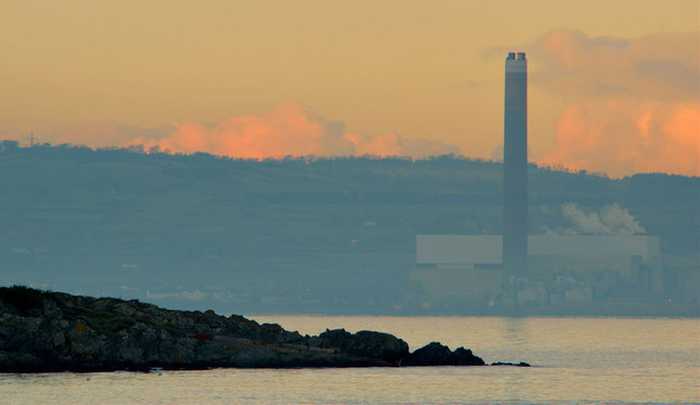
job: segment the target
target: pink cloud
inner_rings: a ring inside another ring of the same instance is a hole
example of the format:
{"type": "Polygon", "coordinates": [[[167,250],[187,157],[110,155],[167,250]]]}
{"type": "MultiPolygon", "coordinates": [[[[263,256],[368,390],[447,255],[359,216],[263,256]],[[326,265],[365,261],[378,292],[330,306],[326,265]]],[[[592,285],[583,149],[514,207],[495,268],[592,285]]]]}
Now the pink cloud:
{"type": "Polygon", "coordinates": [[[700,33],[661,34],[635,39],[626,39],[603,37],[590,37],[580,32],[556,31],[544,35],[531,46],[529,51],[537,69],[532,74],[533,84],[561,97],[564,101],[564,107],[555,125],[555,143],[539,163],[604,172],[618,177],[638,172],[663,172],[699,176],[700,172],[700,72],[700,33]]]}
{"type": "Polygon", "coordinates": [[[361,155],[422,157],[457,152],[456,147],[436,142],[405,138],[393,133],[371,136],[346,132],[341,124],[326,121],[311,114],[297,104],[285,104],[265,113],[257,115],[236,116],[210,127],[195,123],[181,124],[171,134],[158,139],[139,137],[128,141],[126,145],[143,145],[146,149],[157,148],[166,152],[182,153],[205,152],[228,157],[256,159],[273,158],[281,158],[287,156],[338,156],[361,155]]]}

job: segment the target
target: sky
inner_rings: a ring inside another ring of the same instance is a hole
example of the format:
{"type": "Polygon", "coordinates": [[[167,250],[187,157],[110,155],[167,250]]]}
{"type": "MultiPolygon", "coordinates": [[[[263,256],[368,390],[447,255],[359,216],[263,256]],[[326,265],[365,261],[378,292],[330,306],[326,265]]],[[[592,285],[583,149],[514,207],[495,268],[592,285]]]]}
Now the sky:
{"type": "Polygon", "coordinates": [[[507,50],[527,51],[530,71],[529,104],[530,160],[541,164],[604,173],[617,177],[640,172],[661,172],[700,176],[700,2],[694,0],[643,1],[631,0],[571,2],[537,0],[518,2],[501,0],[367,1],[296,0],[292,2],[213,0],[194,2],[153,0],[121,2],[4,0],[0,20],[0,138],[26,140],[31,132],[39,142],[84,144],[97,147],[139,145],[186,153],[200,151],[236,157],[259,158],[293,155],[398,155],[419,157],[446,152],[487,159],[499,158],[503,134],[503,63],[507,50]]]}

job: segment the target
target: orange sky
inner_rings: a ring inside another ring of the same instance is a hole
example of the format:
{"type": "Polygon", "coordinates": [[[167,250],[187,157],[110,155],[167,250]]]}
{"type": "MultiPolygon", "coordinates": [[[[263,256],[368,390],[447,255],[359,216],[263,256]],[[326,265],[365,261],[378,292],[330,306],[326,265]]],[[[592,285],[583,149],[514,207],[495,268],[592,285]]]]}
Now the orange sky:
{"type": "Polygon", "coordinates": [[[101,2],[73,0],[59,2],[5,0],[0,18],[0,49],[4,50],[0,71],[0,137],[24,139],[31,130],[40,141],[81,143],[96,146],[142,144],[182,152],[198,150],[244,157],[296,155],[395,154],[414,156],[450,152],[485,158],[495,156],[502,141],[503,52],[511,48],[526,49],[530,60],[530,137],[532,161],[604,172],[617,176],[652,170],[700,176],[700,4],[696,0],[642,1],[632,0],[573,2],[534,0],[529,2],[460,0],[416,1],[400,0],[337,2],[302,0],[291,2],[212,0],[202,2],[140,1],[101,2]]]}

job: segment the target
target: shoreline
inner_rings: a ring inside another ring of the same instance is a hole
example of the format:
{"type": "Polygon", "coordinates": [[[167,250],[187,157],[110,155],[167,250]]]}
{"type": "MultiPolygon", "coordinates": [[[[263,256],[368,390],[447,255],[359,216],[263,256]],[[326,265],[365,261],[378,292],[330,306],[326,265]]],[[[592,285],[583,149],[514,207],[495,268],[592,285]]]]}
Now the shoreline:
{"type": "Polygon", "coordinates": [[[103,371],[130,370],[141,371],[155,369],[270,368],[309,368],[459,366],[486,366],[485,361],[461,346],[453,350],[435,341],[411,352],[405,340],[387,333],[363,330],[353,333],[340,329],[329,330],[312,336],[286,330],[277,324],[257,322],[239,315],[221,316],[212,311],[187,311],[167,309],[134,300],[80,296],[16,286],[0,288],[0,372],[103,371]]]}
{"type": "Polygon", "coordinates": [[[263,317],[285,316],[289,317],[296,316],[319,317],[377,317],[400,318],[458,318],[462,317],[495,318],[511,318],[515,319],[538,318],[549,318],[612,319],[664,319],[693,320],[700,319],[700,314],[682,315],[654,315],[632,314],[587,314],[583,313],[579,314],[555,313],[527,313],[523,314],[505,313],[433,313],[389,313],[335,312],[253,312],[242,315],[249,318],[263,317]]]}

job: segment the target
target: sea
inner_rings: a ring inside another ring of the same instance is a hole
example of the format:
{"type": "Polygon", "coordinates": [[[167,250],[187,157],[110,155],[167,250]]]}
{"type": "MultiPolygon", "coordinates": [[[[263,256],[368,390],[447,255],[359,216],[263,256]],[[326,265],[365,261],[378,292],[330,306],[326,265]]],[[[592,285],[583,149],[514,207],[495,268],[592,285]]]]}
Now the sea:
{"type": "Polygon", "coordinates": [[[424,317],[251,315],[258,322],[273,322],[305,334],[316,334],[326,329],[343,328],[350,331],[367,330],[385,331],[403,338],[414,349],[433,341],[439,341],[453,348],[461,346],[470,348],[487,362],[502,361],[527,361],[532,367],[445,367],[261,370],[218,369],[202,371],[168,371],[149,373],[112,372],[108,373],[0,374],[0,404],[400,404],[500,404],[543,403],[547,404],[650,403],[700,403],[700,319],[639,318],[493,317],[424,317]]]}

